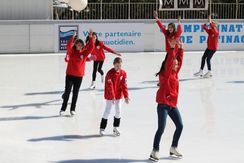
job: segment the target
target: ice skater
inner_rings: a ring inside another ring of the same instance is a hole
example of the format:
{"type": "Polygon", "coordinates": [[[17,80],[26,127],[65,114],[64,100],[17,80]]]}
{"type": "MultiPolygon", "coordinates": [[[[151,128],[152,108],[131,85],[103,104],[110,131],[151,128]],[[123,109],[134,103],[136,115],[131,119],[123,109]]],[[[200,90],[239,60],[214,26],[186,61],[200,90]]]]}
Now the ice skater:
{"type": "Polygon", "coordinates": [[[107,72],[105,79],[105,90],[104,95],[106,102],[105,110],[100,124],[100,134],[102,137],[105,133],[105,131],[107,124],[107,123],[112,107],[115,106],[115,113],[113,125],[113,132],[115,136],[120,136],[120,132],[118,129],[120,125],[121,114],[122,100],[123,96],[125,99],[125,103],[128,104],[129,102],[129,98],[127,85],[126,81],[127,79],[127,75],[125,71],[121,69],[122,63],[122,59],[118,57],[116,57],[113,62],[114,68],[113,68],[107,72]]]}
{"type": "Polygon", "coordinates": [[[209,25],[210,23],[210,29],[209,27],[208,29],[206,24],[203,25],[203,29],[207,32],[208,36],[207,44],[207,48],[204,53],[202,57],[201,64],[201,66],[199,72],[195,73],[194,76],[199,77],[209,78],[212,77],[211,66],[211,60],[213,56],[218,48],[218,39],[219,33],[216,27],[217,27],[217,23],[212,21],[211,16],[211,14],[208,19],[209,25]],[[203,72],[205,64],[206,60],[207,62],[208,71],[207,73],[203,75],[203,72]]]}
{"type": "Polygon", "coordinates": [[[160,86],[157,92],[156,98],[156,102],[158,103],[157,109],[158,121],[158,128],[154,138],[153,149],[150,155],[150,160],[157,161],[159,160],[159,146],[162,134],[163,134],[166,124],[167,115],[169,115],[176,127],[173,137],[173,139],[170,150],[170,156],[182,157],[182,154],[177,150],[179,140],[183,129],[183,125],[180,113],[177,106],[179,86],[178,74],[181,68],[183,59],[183,50],[181,42],[175,40],[171,40],[169,44],[171,48],[166,58],[162,64],[160,71],[156,74],[159,76],[160,86]],[[179,44],[179,49],[177,48],[179,44]]]}
{"type": "MultiPolygon", "coordinates": [[[[121,54],[116,52],[112,49],[106,46],[105,46],[103,42],[99,40],[97,35],[94,31],[93,34],[95,45],[95,47],[91,54],[95,56],[96,56],[96,60],[94,62],[93,66],[92,81],[91,86],[88,88],[93,89],[95,89],[96,85],[95,84],[97,71],[98,72],[101,74],[101,81],[103,84],[104,76],[104,71],[102,69],[105,58],[105,55],[104,50],[105,50],[109,52],[118,56],[121,56],[121,54]]],[[[86,40],[87,41],[89,38],[86,39],[86,40]]]]}
{"type": "Polygon", "coordinates": [[[89,40],[87,45],[85,46],[83,41],[80,39],[76,39],[75,43],[74,41],[73,41],[76,35],[76,31],[74,34],[72,38],[72,39],[67,46],[67,50],[69,55],[69,58],[67,67],[66,71],[65,90],[63,96],[62,95],[63,101],[62,106],[60,112],[60,116],[64,115],[65,110],[66,110],[69,98],[72,88],[73,86],[73,93],[71,106],[70,111],[70,113],[72,116],[76,114],[75,109],[80,87],[84,74],[86,61],[90,59],[88,57],[94,48],[94,43],[93,34],[92,36],[93,31],[91,30],[90,29],[89,36],[89,40]]]}

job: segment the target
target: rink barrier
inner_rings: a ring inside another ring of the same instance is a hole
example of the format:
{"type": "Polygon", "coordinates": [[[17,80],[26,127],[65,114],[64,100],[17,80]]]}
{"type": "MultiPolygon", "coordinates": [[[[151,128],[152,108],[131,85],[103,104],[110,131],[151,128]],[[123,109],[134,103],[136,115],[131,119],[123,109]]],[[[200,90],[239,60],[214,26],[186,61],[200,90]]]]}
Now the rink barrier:
{"type": "MultiPolygon", "coordinates": [[[[98,33],[99,38],[105,42],[105,44],[120,52],[129,52],[156,51],[160,52],[165,50],[164,37],[154,20],[97,20],[93,21],[84,20],[82,21],[0,21],[0,53],[4,54],[11,53],[52,53],[65,52],[65,40],[62,40],[59,29],[63,27],[68,27],[65,32],[77,28],[80,38],[84,39],[87,35],[87,30],[91,28],[98,33]]],[[[244,20],[219,20],[220,23],[218,27],[220,31],[219,44],[220,50],[244,50],[244,20]]],[[[206,49],[207,34],[203,31],[201,26],[204,22],[195,20],[183,20],[183,34],[181,39],[184,43],[185,50],[192,50],[196,51],[206,49]]],[[[162,23],[168,23],[175,20],[167,20],[162,23]]],[[[63,33],[63,35],[68,37],[71,33],[63,33]]]]}

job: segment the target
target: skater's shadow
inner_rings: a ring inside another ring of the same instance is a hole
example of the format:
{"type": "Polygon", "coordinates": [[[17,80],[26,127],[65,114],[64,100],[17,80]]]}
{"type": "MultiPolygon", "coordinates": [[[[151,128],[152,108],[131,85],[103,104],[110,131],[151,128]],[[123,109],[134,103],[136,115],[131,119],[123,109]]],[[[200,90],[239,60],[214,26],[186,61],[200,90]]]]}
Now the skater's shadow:
{"type": "Polygon", "coordinates": [[[184,82],[189,81],[200,80],[197,78],[186,78],[184,79],[179,79],[179,82],[184,82]]]}
{"type": "MultiPolygon", "coordinates": [[[[56,95],[60,94],[60,95],[64,93],[64,91],[48,91],[46,92],[34,92],[26,93],[23,95],[28,96],[43,95],[56,95]]],[[[85,91],[91,90],[87,88],[85,89],[81,89],[80,92],[85,91]]]]}
{"type": "MultiPolygon", "coordinates": [[[[49,141],[72,141],[76,140],[89,139],[101,138],[101,136],[99,135],[62,135],[58,136],[54,136],[48,137],[36,138],[30,139],[27,141],[34,142],[49,141]]],[[[105,135],[102,137],[115,137],[112,134],[110,135],[105,135]]]]}
{"type": "Polygon", "coordinates": [[[229,81],[226,83],[239,84],[244,84],[244,81],[229,81]]]}
{"type": "Polygon", "coordinates": [[[57,115],[54,116],[30,116],[16,117],[0,117],[0,122],[9,121],[19,121],[23,120],[21,121],[26,120],[36,120],[47,119],[61,117],[57,115]]]}
{"type": "Polygon", "coordinates": [[[143,84],[156,84],[160,81],[156,80],[152,80],[154,81],[146,81],[140,82],[143,84]]]}
{"type": "Polygon", "coordinates": [[[175,157],[169,156],[167,157],[161,157],[160,160],[181,160],[182,158],[175,157]]]}
{"type": "Polygon", "coordinates": [[[0,108],[6,108],[10,110],[13,110],[21,108],[34,108],[32,107],[39,109],[45,106],[51,106],[62,105],[59,103],[55,103],[60,101],[62,100],[52,100],[50,101],[44,102],[34,103],[24,104],[14,105],[10,105],[0,106],[0,108]]]}
{"type": "MultiPolygon", "coordinates": [[[[134,91],[148,89],[154,89],[158,87],[156,86],[150,86],[146,87],[144,86],[142,87],[128,87],[129,92],[130,91],[134,91]]],[[[104,92],[104,89],[96,89],[97,92],[104,92]]]]}
{"type": "Polygon", "coordinates": [[[151,163],[151,161],[147,160],[143,160],[127,159],[81,159],[77,160],[66,160],[55,162],[58,163],[137,163],[135,162],[144,163],[151,163]]]}

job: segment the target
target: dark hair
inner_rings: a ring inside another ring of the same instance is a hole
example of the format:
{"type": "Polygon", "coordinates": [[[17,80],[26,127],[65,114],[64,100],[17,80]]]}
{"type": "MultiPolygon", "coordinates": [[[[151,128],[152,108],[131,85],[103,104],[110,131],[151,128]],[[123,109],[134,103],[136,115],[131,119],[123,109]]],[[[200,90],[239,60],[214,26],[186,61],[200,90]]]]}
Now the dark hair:
{"type": "Polygon", "coordinates": [[[168,53],[167,53],[164,60],[163,61],[161,65],[161,67],[159,71],[155,74],[156,78],[161,72],[163,72],[165,68],[165,64],[167,60],[168,56],[168,53]]]}
{"type": "Polygon", "coordinates": [[[74,43],[73,49],[76,49],[75,45],[79,43],[81,43],[84,47],[84,41],[81,39],[76,39],[74,43]]]}
{"type": "MultiPolygon", "coordinates": [[[[176,29],[176,27],[174,23],[172,22],[168,24],[168,26],[172,26],[174,31],[173,30],[173,35],[175,33],[176,29]]],[[[167,30],[167,35],[168,35],[172,34],[168,31],[170,30],[167,30]]]]}
{"type": "MultiPolygon", "coordinates": [[[[94,36],[96,36],[95,47],[97,47],[98,46],[100,42],[97,36],[97,34],[98,33],[94,32],[91,34],[94,36]]],[[[88,35],[86,38],[86,43],[88,43],[89,39],[90,39],[88,35]]]]}
{"type": "Polygon", "coordinates": [[[116,57],[113,62],[113,64],[122,63],[122,59],[120,57],[116,57]]]}

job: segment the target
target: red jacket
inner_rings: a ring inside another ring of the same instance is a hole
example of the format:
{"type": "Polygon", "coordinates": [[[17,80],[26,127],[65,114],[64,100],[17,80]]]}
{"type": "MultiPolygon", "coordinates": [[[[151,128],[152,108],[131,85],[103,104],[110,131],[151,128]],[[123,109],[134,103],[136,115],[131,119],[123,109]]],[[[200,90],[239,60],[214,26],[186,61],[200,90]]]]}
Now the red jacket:
{"type": "Polygon", "coordinates": [[[159,75],[160,86],[157,92],[156,98],[156,102],[160,104],[164,104],[174,108],[177,106],[178,97],[179,87],[178,74],[180,70],[182,65],[183,55],[184,50],[182,49],[174,48],[176,49],[171,49],[166,60],[165,67],[164,69],[159,75]],[[177,72],[176,72],[172,70],[173,62],[175,58],[177,58],[179,66],[177,72]]]}
{"type": "Polygon", "coordinates": [[[176,39],[177,39],[181,36],[182,32],[182,26],[179,24],[177,28],[177,31],[174,33],[173,34],[169,33],[169,31],[165,29],[165,26],[160,22],[162,21],[158,20],[156,21],[159,27],[162,31],[165,36],[166,50],[167,53],[169,53],[171,48],[169,42],[171,41],[169,40],[176,39]]]}
{"type": "Polygon", "coordinates": [[[218,39],[219,33],[217,29],[216,28],[213,23],[210,23],[210,29],[207,28],[206,24],[203,25],[203,29],[208,33],[207,48],[210,50],[217,50],[218,48],[218,39]]]}
{"type": "Polygon", "coordinates": [[[69,43],[67,46],[67,53],[69,54],[69,58],[66,73],[68,75],[80,77],[84,76],[85,70],[85,65],[89,55],[92,51],[94,47],[93,39],[91,38],[88,43],[83,49],[79,51],[73,48],[73,38],[69,43]]]}
{"type": "Polygon", "coordinates": [[[105,55],[104,50],[105,50],[111,53],[115,53],[112,49],[104,45],[104,43],[100,41],[99,45],[95,47],[91,54],[96,56],[98,58],[95,60],[100,61],[104,61],[105,59],[105,55]]]}
{"type": "Polygon", "coordinates": [[[119,71],[115,71],[115,69],[113,68],[107,72],[105,80],[105,87],[104,96],[106,100],[111,100],[115,99],[118,100],[123,98],[128,98],[128,90],[126,81],[127,75],[125,71],[121,69],[119,71]]]}

